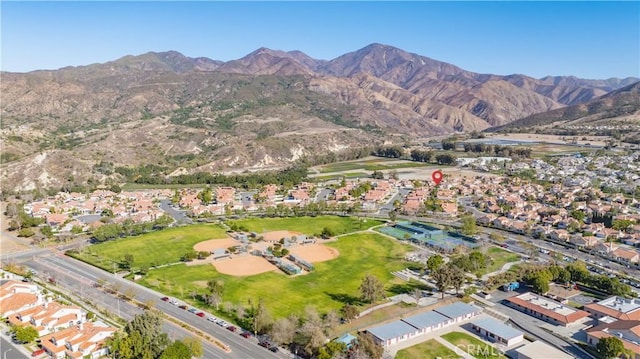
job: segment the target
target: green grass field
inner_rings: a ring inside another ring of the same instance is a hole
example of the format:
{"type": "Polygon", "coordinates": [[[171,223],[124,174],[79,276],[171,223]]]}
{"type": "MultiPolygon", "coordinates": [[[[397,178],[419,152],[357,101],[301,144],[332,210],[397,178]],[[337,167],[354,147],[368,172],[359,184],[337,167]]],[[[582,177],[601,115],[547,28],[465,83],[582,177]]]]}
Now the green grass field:
{"type": "MultiPolygon", "coordinates": [[[[244,277],[235,277],[218,273],[212,265],[191,266],[181,265],[160,268],[151,270],[141,283],[169,295],[181,298],[195,305],[204,307],[204,303],[197,303],[188,296],[192,291],[205,292],[206,281],[217,278],[223,279],[225,288],[224,301],[247,306],[249,300],[262,299],[274,318],[284,317],[293,313],[302,314],[306,305],[313,305],[321,312],[326,312],[332,309],[338,310],[347,302],[358,303],[358,288],[363,277],[368,273],[375,275],[384,283],[389,283],[393,278],[391,272],[405,268],[404,254],[412,248],[374,233],[358,233],[341,237],[338,241],[325,243],[341,252],[339,257],[331,261],[315,263],[316,269],[310,274],[291,277],[284,274],[273,272],[244,277]]],[[[293,225],[269,227],[270,221],[260,220],[252,224],[274,229],[304,229],[293,225]]],[[[303,222],[297,226],[309,225],[303,222]]]]}
{"type": "Polygon", "coordinates": [[[451,332],[440,336],[462,350],[464,350],[469,354],[479,359],[490,358],[505,358],[504,354],[496,347],[491,344],[487,343],[475,338],[468,334],[460,332],[451,332]]]}
{"type": "Polygon", "coordinates": [[[121,261],[126,253],[134,256],[134,267],[152,266],[179,262],[181,257],[190,250],[197,243],[207,240],[228,237],[225,230],[217,225],[208,225],[198,224],[196,225],[173,228],[146,234],[140,236],[124,238],[97,244],[87,247],[77,256],[82,260],[109,271],[113,270],[113,263],[121,261]]]}
{"type": "Polygon", "coordinates": [[[325,226],[330,228],[337,234],[343,234],[364,230],[383,223],[379,221],[370,219],[360,219],[353,217],[325,216],[319,216],[317,217],[304,217],[300,218],[296,217],[276,218],[251,218],[233,221],[228,222],[247,228],[250,231],[261,233],[268,231],[287,230],[298,232],[308,235],[320,234],[325,226]]]}
{"type": "Polygon", "coordinates": [[[319,173],[327,173],[347,171],[362,169],[369,171],[382,170],[399,169],[403,168],[424,167],[431,165],[427,163],[406,161],[402,160],[378,158],[377,159],[373,159],[357,161],[341,162],[324,165],[319,168],[319,173]]]}
{"type": "Polygon", "coordinates": [[[414,359],[418,358],[423,359],[434,359],[436,358],[449,359],[460,358],[456,353],[438,342],[434,338],[427,341],[410,347],[397,352],[395,359],[414,359]]]}
{"type": "Polygon", "coordinates": [[[490,273],[499,270],[507,263],[519,261],[521,258],[518,254],[504,250],[501,248],[493,246],[489,248],[486,253],[488,255],[493,259],[493,263],[486,268],[485,273],[490,273]]]}

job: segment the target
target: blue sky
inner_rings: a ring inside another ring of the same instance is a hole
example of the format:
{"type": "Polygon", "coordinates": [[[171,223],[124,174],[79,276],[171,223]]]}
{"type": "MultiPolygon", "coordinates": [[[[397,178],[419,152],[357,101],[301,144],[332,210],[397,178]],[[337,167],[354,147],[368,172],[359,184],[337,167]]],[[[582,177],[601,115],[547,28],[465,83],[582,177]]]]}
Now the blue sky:
{"type": "Polygon", "coordinates": [[[13,2],[1,1],[1,70],[19,72],[82,65],[113,60],[129,54],[136,55],[151,51],[175,50],[191,57],[206,57],[225,61],[239,58],[260,47],[282,50],[300,50],[317,59],[331,59],[375,42],[389,45],[438,60],[448,62],[470,71],[505,75],[517,73],[539,78],[548,75],[572,75],[583,78],[640,77],[640,2],[506,2],[270,2],[13,2]]]}

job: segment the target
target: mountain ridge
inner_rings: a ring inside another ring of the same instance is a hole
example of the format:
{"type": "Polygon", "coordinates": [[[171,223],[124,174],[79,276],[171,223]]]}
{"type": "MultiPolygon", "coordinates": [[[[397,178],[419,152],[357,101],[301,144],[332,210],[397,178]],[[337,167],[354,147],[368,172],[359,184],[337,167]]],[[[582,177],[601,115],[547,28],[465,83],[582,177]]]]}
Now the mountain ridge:
{"type": "Polygon", "coordinates": [[[629,82],[634,78],[597,80],[557,77],[537,79],[523,75],[498,75],[474,73],[450,64],[381,44],[372,44],[330,60],[317,60],[300,51],[284,51],[260,48],[239,59],[223,62],[202,57],[192,58],[175,51],[155,52],[126,56],[103,63],[24,73],[2,72],[0,114],[3,119],[2,143],[4,150],[2,180],[22,188],[37,188],[44,185],[60,186],[73,177],[73,182],[115,180],[118,175],[96,171],[102,160],[117,166],[137,166],[152,163],[174,169],[221,171],[283,167],[303,157],[342,151],[391,141],[458,132],[478,131],[539,113],[589,101],[629,82]],[[51,159],[59,161],[66,156],[77,159],[76,163],[51,164],[44,177],[39,169],[51,159]],[[31,173],[23,179],[18,173],[31,173]],[[119,151],[104,151],[115,146],[119,151]]]}

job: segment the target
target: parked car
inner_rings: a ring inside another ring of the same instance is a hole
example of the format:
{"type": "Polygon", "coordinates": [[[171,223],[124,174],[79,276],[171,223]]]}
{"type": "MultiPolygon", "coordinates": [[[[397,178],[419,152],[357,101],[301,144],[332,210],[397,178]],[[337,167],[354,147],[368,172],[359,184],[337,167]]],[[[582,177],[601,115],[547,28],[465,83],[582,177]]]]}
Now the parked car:
{"type": "Polygon", "coordinates": [[[258,345],[259,345],[266,348],[270,348],[271,347],[271,343],[267,341],[263,340],[258,343],[258,345]]]}
{"type": "Polygon", "coordinates": [[[252,334],[251,333],[247,331],[242,331],[244,332],[240,333],[240,337],[241,336],[245,338],[248,338],[252,336],[252,334]]]}
{"type": "Polygon", "coordinates": [[[232,332],[236,332],[237,330],[237,328],[235,326],[231,325],[227,327],[227,331],[228,330],[232,332]]]}
{"type": "Polygon", "coordinates": [[[223,320],[219,320],[216,324],[220,325],[219,326],[226,327],[230,324],[228,323],[227,322],[223,320]]]}
{"type": "Polygon", "coordinates": [[[199,312],[197,313],[196,314],[196,315],[203,318],[205,317],[205,313],[203,312],[199,312]]]}
{"type": "Polygon", "coordinates": [[[180,310],[181,309],[185,309],[186,311],[187,307],[185,304],[181,304],[183,305],[179,305],[180,310]]]}
{"type": "Polygon", "coordinates": [[[46,352],[45,349],[39,349],[35,351],[31,354],[32,357],[36,357],[45,353],[46,352]]]}
{"type": "Polygon", "coordinates": [[[195,308],[191,308],[187,311],[191,313],[196,313],[197,311],[197,309],[195,308]]]}
{"type": "Polygon", "coordinates": [[[170,304],[174,305],[178,305],[178,300],[174,299],[170,299],[169,302],[170,304]]]}
{"type": "Polygon", "coordinates": [[[213,316],[209,316],[205,319],[207,319],[207,321],[214,322],[216,322],[217,318],[213,316]]]}
{"type": "Polygon", "coordinates": [[[274,345],[274,346],[269,347],[269,350],[275,353],[279,351],[279,348],[278,347],[274,345]]]}
{"type": "Polygon", "coordinates": [[[169,300],[169,298],[167,297],[162,297],[161,300],[165,302],[168,302],[169,300]]]}

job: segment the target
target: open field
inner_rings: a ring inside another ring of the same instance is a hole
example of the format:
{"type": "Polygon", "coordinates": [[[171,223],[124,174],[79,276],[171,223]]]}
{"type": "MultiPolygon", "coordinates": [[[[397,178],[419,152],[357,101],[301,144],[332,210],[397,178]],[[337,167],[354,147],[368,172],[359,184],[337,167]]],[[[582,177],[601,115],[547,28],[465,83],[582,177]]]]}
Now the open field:
{"type": "MultiPolygon", "coordinates": [[[[175,296],[200,307],[206,304],[194,301],[187,294],[194,290],[204,295],[204,288],[199,284],[215,278],[223,280],[225,288],[224,301],[236,304],[247,305],[249,300],[262,299],[274,317],[279,318],[295,313],[300,315],[308,304],[312,304],[322,313],[332,309],[338,310],[346,303],[360,304],[358,289],[362,278],[368,273],[374,275],[387,285],[395,277],[390,273],[406,267],[403,255],[412,248],[374,233],[357,233],[342,237],[336,241],[324,244],[335,249],[341,254],[336,259],[315,263],[315,270],[307,275],[291,277],[281,273],[269,272],[251,276],[237,277],[222,274],[210,265],[193,266],[177,265],[150,270],[148,275],[140,281],[142,284],[158,290],[168,295],[175,296]]],[[[263,219],[265,226],[269,226],[269,219],[263,219]]],[[[255,221],[252,225],[261,226],[260,221],[255,221]]]]}
{"type": "Polygon", "coordinates": [[[91,264],[109,271],[113,270],[113,263],[121,262],[125,254],[131,254],[134,258],[133,267],[147,267],[178,262],[183,255],[194,248],[197,243],[209,240],[213,238],[223,238],[227,237],[225,230],[217,225],[209,225],[200,224],[167,229],[134,237],[129,237],[92,245],[82,250],[77,257],[91,264]]]}
{"type": "Polygon", "coordinates": [[[486,253],[489,256],[493,259],[493,263],[489,265],[486,270],[486,273],[490,273],[501,269],[506,263],[515,262],[521,259],[521,258],[518,254],[504,250],[501,248],[493,246],[489,248],[486,253]]]}
{"type": "Polygon", "coordinates": [[[340,180],[343,178],[349,179],[360,178],[371,178],[371,174],[366,172],[342,172],[338,173],[324,175],[318,175],[310,174],[308,179],[315,182],[319,182],[333,180],[340,180]]]}
{"type": "Polygon", "coordinates": [[[428,166],[428,164],[424,163],[387,158],[370,157],[358,160],[332,163],[311,168],[311,172],[316,171],[320,173],[327,173],[349,171],[361,169],[366,171],[385,170],[404,168],[421,167],[428,166]]]}
{"type": "Polygon", "coordinates": [[[490,358],[505,358],[504,354],[501,353],[499,349],[491,344],[482,341],[466,333],[454,331],[443,335],[441,337],[462,350],[464,350],[471,355],[479,359],[490,358]]]}
{"type": "Polygon", "coordinates": [[[248,231],[259,233],[271,231],[288,230],[304,234],[308,236],[315,235],[319,235],[325,226],[331,229],[337,234],[343,234],[367,229],[383,223],[379,221],[370,219],[359,219],[352,217],[326,216],[319,216],[317,217],[309,217],[267,218],[250,218],[232,221],[228,224],[235,224],[240,227],[244,227],[248,231]]]}
{"type": "Polygon", "coordinates": [[[433,359],[437,358],[450,359],[459,358],[459,356],[453,351],[438,342],[434,339],[429,340],[424,342],[399,351],[398,351],[394,359],[414,359],[418,358],[425,359],[433,359]]]}

